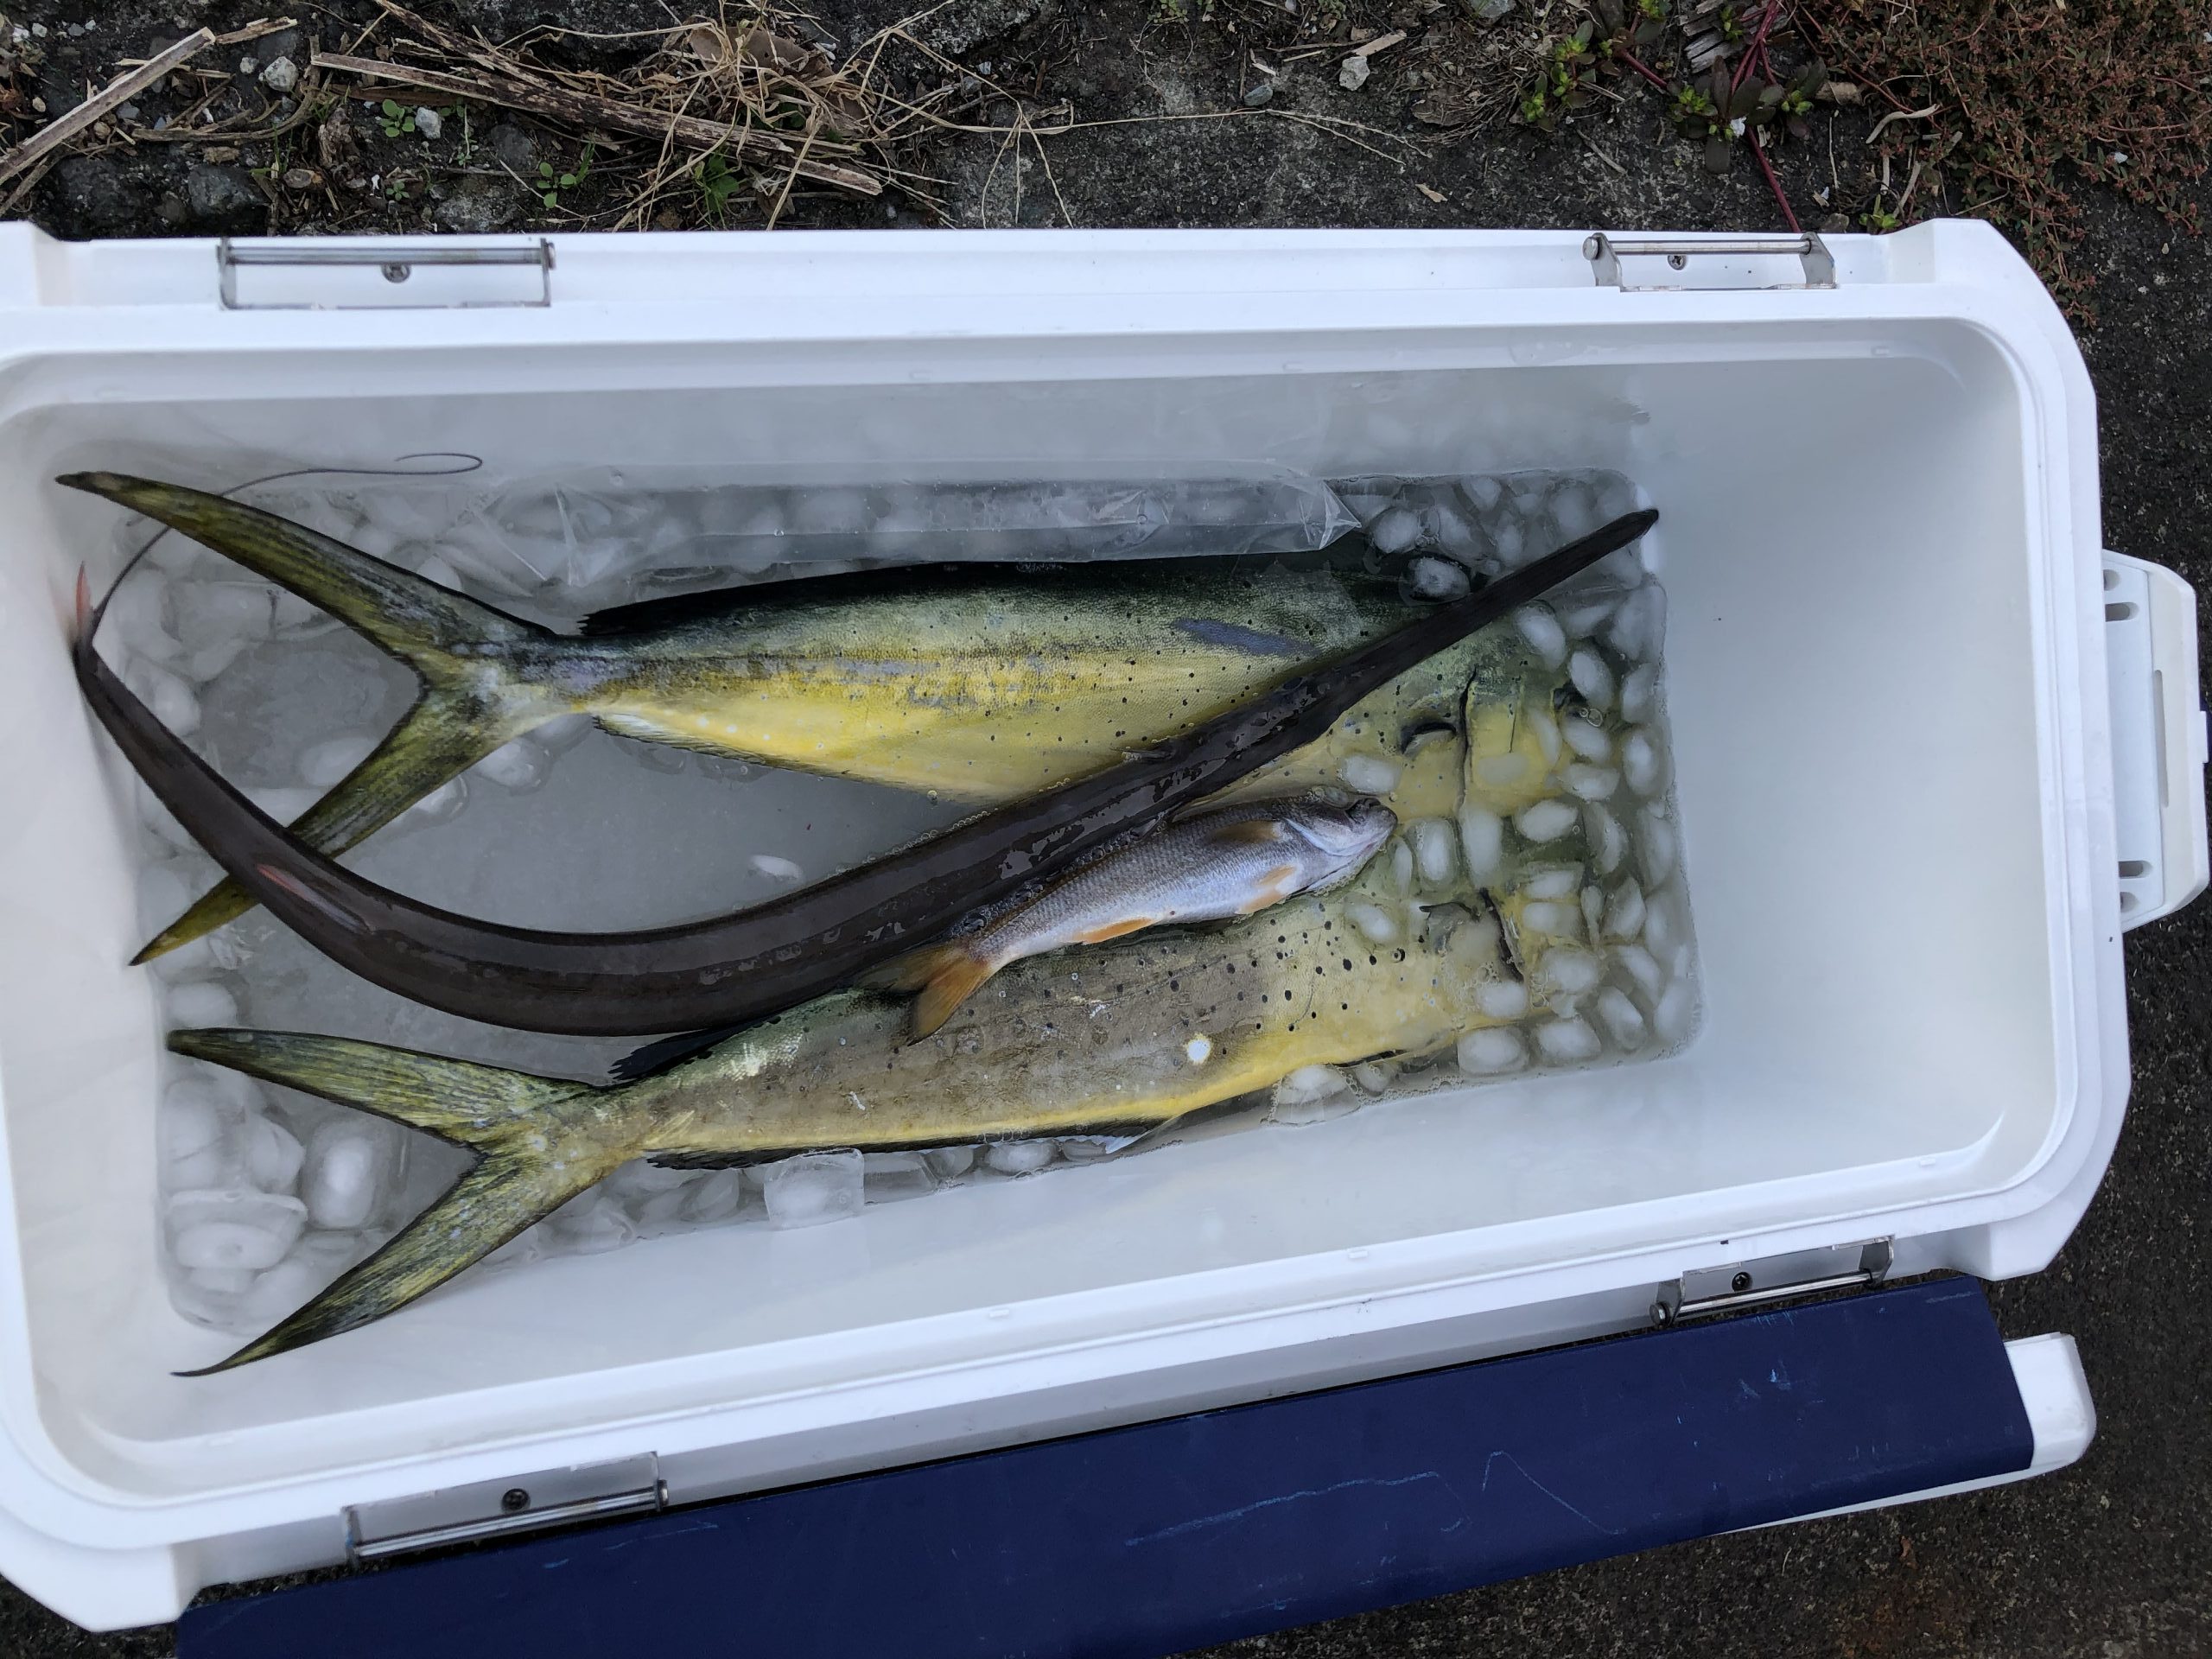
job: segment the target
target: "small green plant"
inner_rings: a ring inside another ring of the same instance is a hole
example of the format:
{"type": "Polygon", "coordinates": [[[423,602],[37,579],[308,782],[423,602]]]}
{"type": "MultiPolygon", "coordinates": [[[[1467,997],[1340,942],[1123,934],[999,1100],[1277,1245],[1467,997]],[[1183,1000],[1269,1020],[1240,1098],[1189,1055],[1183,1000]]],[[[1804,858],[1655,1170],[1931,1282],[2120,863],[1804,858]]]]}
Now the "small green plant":
{"type": "Polygon", "coordinates": [[[747,181],[742,173],[730,168],[719,150],[708,156],[690,170],[692,181],[700,193],[706,215],[718,224],[726,220],[732,200],[746,189],[747,181]]]}
{"type": "Polygon", "coordinates": [[[385,99],[381,102],[378,119],[385,137],[395,139],[404,134],[416,132],[416,125],[413,113],[394,99],[385,99]]]}
{"type": "Polygon", "coordinates": [[[577,188],[589,178],[594,148],[588,140],[574,170],[556,173],[552,163],[542,162],[538,164],[539,187],[543,205],[549,208],[557,208],[559,205],[559,190],[577,188]]]}
{"type": "Polygon", "coordinates": [[[443,109],[440,111],[447,121],[459,120],[461,134],[456,159],[466,167],[473,162],[474,154],[469,108],[464,100],[458,100],[443,109]]]}
{"type": "Polygon", "coordinates": [[[1548,129],[1566,114],[1588,102],[1589,89],[1604,60],[1611,57],[1611,38],[1593,45],[1594,24],[1586,18],[1572,34],[1549,44],[1536,79],[1525,88],[1519,114],[1524,124],[1548,129]]]}
{"type": "Polygon", "coordinates": [[[1150,20],[1154,25],[1186,23],[1189,19],[1187,0],[1151,0],[1150,20]]]}
{"type": "Polygon", "coordinates": [[[389,200],[397,202],[408,200],[408,181],[403,175],[394,174],[386,177],[385,183],[385,194],[389,200]]]}

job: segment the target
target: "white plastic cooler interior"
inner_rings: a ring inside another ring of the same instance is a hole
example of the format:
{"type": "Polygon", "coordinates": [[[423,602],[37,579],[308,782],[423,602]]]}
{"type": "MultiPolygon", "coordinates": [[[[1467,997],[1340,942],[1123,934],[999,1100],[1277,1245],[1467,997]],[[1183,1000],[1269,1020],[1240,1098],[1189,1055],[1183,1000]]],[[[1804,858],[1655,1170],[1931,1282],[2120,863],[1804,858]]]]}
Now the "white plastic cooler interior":
{"type": "MultiPolygon", "coordinates": [[[[2025,1271],[2056,1249],[2101,1168],[2126,1092],[2101,690],[2094,456],[2086,382],[2050,307],[1993,239],[1956,226],[1886,250],[1848,240],[1837,294],[1627,296],[1597,290],[1560,238],[1407,239],[1397,292],[1347,291],[1325,238],[1084,238],[1007,244],[1065,281],[988,272],[976,242],[871,238],[855,251],[873,308],[823,287],[808,238],[722,257],[768,300],[741,311],[700,298],[531,311],[251,315],[187,297],[10,321],[0,395],[0,477],[12,524],[0,574],[0,1090],[5,1091],[0,1406],[16,1476],[0,1503],[41,1534],[105,1548],[268,1534],[289,1541],[193,1558],[178,1581],[335,1553],[339,1503],[625,1451],[688,1449],[766,1447],[715,1465],[741,1484],[1338,1376],[1428,1351],[1470,1352],[1630,1319],[1661,1276],[1772,1249],[1898,1235],[1902,1265],[2025,1271]],[[64,626],[79,563],[112,577],[112,510],[48,480],[95,465],[218,486],[287,466],[372,463],[430,449],[479,454],[493,477],[621,463],[1043,476],[1074,470],[1198,476],[1264,462],[1330,476],[1612,467],[1641,484],[1663,516],[1652,544],[1670,598],[1666,675],[1706,1010],[1688,1051],[1655,1065],[1446,1090],[1300,1128],[1264,1128],[1109,1164],[950,1191],[804,1232],[732,1227],[461,1282],[369,1329],[212,1379],[169,1375],[210,1350],[170,1307],[156,1272],[155,1006],[137,970],[127,797],[68,676],[64,626]],[[1557,282],[1488,280],[1536,245],[1557,282]],[[1141,283],[1084,248],[1151,261],[1141,283]]],[[[579,284],[614,282],[578,238],[579,284]]]]}

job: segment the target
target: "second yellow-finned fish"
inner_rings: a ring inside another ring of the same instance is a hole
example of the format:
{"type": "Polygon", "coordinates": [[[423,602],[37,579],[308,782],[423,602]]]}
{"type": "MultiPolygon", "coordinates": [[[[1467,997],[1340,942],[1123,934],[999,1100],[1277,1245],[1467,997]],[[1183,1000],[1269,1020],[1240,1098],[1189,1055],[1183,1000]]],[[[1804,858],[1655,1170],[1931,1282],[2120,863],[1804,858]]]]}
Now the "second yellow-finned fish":
{"type": "Polygon", "coordinates": [[[1291,800],[1255,802],[1197,814],[1077,870],[975,931],[904,957],[867,982],[880,988],[915,992],[913,1036],[928,1037],[989,977],[1014,962],[1075,945],[1102,943],[1163,924],[1218,921],[1254,913],[1301,893],[1325,893],[1354,877],[1396,828],[1395,815],[1374,799],[1357,799],[1346,805],[1315,793],[1291,800]]]}

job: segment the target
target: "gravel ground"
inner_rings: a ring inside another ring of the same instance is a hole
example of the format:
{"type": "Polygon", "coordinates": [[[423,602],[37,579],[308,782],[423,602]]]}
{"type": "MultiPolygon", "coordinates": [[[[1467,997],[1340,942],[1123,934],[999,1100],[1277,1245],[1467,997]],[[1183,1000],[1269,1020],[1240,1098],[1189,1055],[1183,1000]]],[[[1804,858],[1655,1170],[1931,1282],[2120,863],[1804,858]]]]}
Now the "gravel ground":
{"type": "MultiPolygon", "coordinates": [[[[2127,947],[2135,1081],[2129,1120],[2110,1174],[2078,1234],[2050,1271],[1992,1291],[2007,1335],[2063,1330],[2078,1338],[2101,1411],[2097,1443],[2077,1468],[2041,1481],[1902,1510],[1700,1542],[1217,1649],[1215,1658],[1669,1654],[1822,1659],[1904,1656],[2017,1656],[2020,1659],[2154,1659],[2212,1649],[2212,1436],[2204,1427],[2212,1353],[2206,1236],[2195,1225],[2212,1185],[2212,1016],[2200,988],[2212,978],[2212,903],[2134,936],[2127,947]]],[[[1594,226],[1627,228],[1775,229],[1776,206],[1746,166],[1716,179],[1669,136],[1656,100],[1636,96],[1582,131],[1545,137],[1511,129],[1442,134],[1412,114],[1422,97],[1379,68],[1367,88],[1348,94],[1319,69],[1294,73],[1259,115],[1091,127],[1050,141],[1050,174],[989,132],[949,140],[930,153],[945,222],[1154,226],[1594,226]],[[1281,115],[1306,111],[1353,117],[1395,136],[1383,156],[1281,115]]],[[[2097,200],[2081,264],[2101,273],[2098,324],[2082,336],[2100,398],[2107,540],[2166,563],[2212,594],[2212,556],[2202,531],[2212,476],[2200,436],[2212,423],[2212,321],[2206,247],[2113,200],[2097,200]]],[[[518,183],[456,172],[410,200],[346,201],[344,215],[280,211],[244,164],[194,160],[175,145],[57,168],[24,207],[59,235],[151,235],[267,230],[571,227],[591,200],[551,213],[518,183]]],[[[1061,11],[1061,0],[959,0],[942,41],[963,59],[1045,63],[1038,79],[1091,118],[1237,110],[1251,72],[1218,27],[1147,29],[1134,0],[1061,11]]],[[[65,108],[92,62],[137,51],[161,28],[236,27],[250,9],[79,5],[31,9],[55,41],[48,101],[65,108]]],[[[0,1651],[21,1659],[169,1654],[168,1630],[86,1636],[0,1583],[0,1651]]],[[[1783,179],[1801,207],[1821,188],[1847,201],[1864,171],[1863,117],[1822,111],[1810,142],[1782,156],[1783,179]]],[[[794,203],[792,223],[929,223],[925,207],[823,197],[794,203]]],[[[557,136],[504,122],[482,137],[522,171],[547,154],[569,164],[557,136]]],[[[593,0],[566,10],[572,27],[616,29],[658,19],[641,0],[593,0]]],[[[846,41],[898,13],[871,0],[846,0],[820,13],[830,35],[846,41]]],[[[467,13],[493,35],[533,21],[524,0],[489,0],[467,13]]],[[[1865,485],[1840,478],[1806,480],[1808,499],[1842,505],[1865,485]]]]}

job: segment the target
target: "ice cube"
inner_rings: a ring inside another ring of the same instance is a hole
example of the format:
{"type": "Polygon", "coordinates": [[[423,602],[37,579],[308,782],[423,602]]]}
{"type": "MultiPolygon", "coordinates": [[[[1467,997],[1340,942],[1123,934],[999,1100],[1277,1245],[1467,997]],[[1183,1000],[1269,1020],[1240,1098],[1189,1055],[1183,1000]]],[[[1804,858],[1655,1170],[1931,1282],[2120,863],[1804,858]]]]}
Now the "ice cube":
{"type": "Polygon", "coordinates": [[[1536,738],[1547,766],[1557,765],[1562,751],[1562,741],[1558,721],[1548,711],[1539,708],[1523,708],[1522,722],[1536,738]]]}
{"type": "Polygon", "coordinates": [[[1273,1103],[1278,1109],[1285,1105],[1324,1099],[1344,1093],[1350,1085],[1345,1073],[1333,1065],[1309,1065],[1297,1068],[1274,1085],[1273,1103]]]}
{"type": "Polygon", "coordinates": [[[461,579],[453,565],[442,556],[434,552],[423,560],[417,568],[417,572],[424,580],[449,591],[458,592],[461,590],[461,579]]]}
{"type": "Polygon", "coordinates": [[[321,791],[310,788],[272,787],[252,787],[243,791],[263,813],[279,823],[289,824],[301,817],[315,804],[321,791]]]}
{"type": "Polygon", "coordinates": [[[1504,489],[1503,480],[1496,475],[1479,475],[1464,480],[1461,486],[1462,492],[1471,506],[1479,513],[1487,515],[1497,507],[1504,489]]]}
{"type": "Polygon", "coordinates": [[[1501,1027],[1479,1030],[1462,1035],[1457,1046],[1457,1057],[1460,1070],[1471,1076],[1495,1075],[1516,1069],[1527,1063],[1527,1052],[1521,1037],[1514,1029],[1501,1027]]]}
{"type": "Polygon", "coordinates": [[[1622,775],[1612,767],[1585,761],[1576,761],[1564,769],[1561,779],[1568,791],[1580,799],[1593,803],[1609,799],[1617,791],[1622,775]]]}
{"type": "Polygon", "coordinates": [[[922,1154],[914,1151],[865,1154],[864,1162],[865,1195],[868,1202],[894,1202],[928,1195],[935,1191],[938,1182],[922,1154]]]}
{"type": "Polygon", "coordinates": [[[1522,1018],[1528,1011],[1530,1000],[1526,984],[1517,980],[1492,980],[1478,986],[1474,997],[1475,1006],[1481,1014],[1490,1019],[1510,1021],[1522,1018]]]}
{"type": "Polygon", "coordinates": [[[567,1205],[546,1224],[551,1234],[550,1243],[557,1248],[579,1255],[602,1253],[627,1244],[637,1236],[637,1228],[620,1205],[599,1194],[587,1194],[583,1199],[567,1205]]]}
{"type": "Polygon", "coordinates": [[[1617,819],[1602,805],[1592,803],[1584,808],[1583,817],[1586,836],[1591,847],[1592,868],[1599,875],[1610,875],[1618,868],[1628,850],[1627,835],[1617,819]]]}
{"type": "Polygon", "coordinates": [[[233,995],[221,984],[209,980],[173,984],[165,999],[164,1011],[169,1026],[175,1030],[232,1027],[238,1023],[238,1007],[233,995]]]}
{"type": "Polygon", "coordinates": [[[287,590],[280,589],[272,596],[272,630],[277,633],[294,632],[337,626],[336,620],[308,601],[287,590]]]}
{"type": "Polygon", "coordinates": [[[1678,852],[1674,828],[1656,805],[1648,807],[1638,816],[1641,832],[1641,861],[1647,887],[1655,888],[1664,884],[1675,868],[1678,852]]]}
{"type": "Polygon", "coordinates": [[[1470,582],[1465,568],[1447,559],[1425,556],[1413,560],[1407,573],[1407,584],[1414,597],[1432,601],[1447,601],[1465,596],[1470,591],[1470,582]]]}
{"type": "Polygon", "coordinates": [[[1599,993],[1595,1006],[1599,1020],[1617,1046],[1625,1050],[1632,1050],[1641,1046],[1646,1034],[1643,1014],[1627,994],[1615,987],[1608,987],[1599,993]]]}
{"type": "Polygon", "coordinates": [[[1615,960],[1648,1000],[1656,1001],[1667,986],[1667,974],[1655,958],[1640,944],[1630,943],[1617,947],[1613,953],[1615,960]]]}
{"type": "Polygon", "coordinates": [[[299,764],[299,772],[304,783],[321,789],[334,785],[354,770],[376,746],[378,740],[372,734],[352,734],[325,740],[307,749],[299,764]]]}
{"type": "Polygon", "coordinates": [[[403,537],[399,532],[388,525],[371,522],[360,525],[345,537],[355,550],[378,559],[389,562],[400,545],[403,537]]]}
{"type": "Polygon", "coordinates": [[[766,1170],[762,1187],[770,1225],[779,1228],[796,1228],[858,1216],[863,1203],[864,1160],[856,1149],[804,1154],[783,1160],[766,1170]]]}
{"type": "Polygon", "coordinates": [[[238,1183],[245,1162],[237,1112],[216,1086],[194,1077],[175,1082],[164,1091],[156,1121],[157,1153],[162,1189],[170,1192],[218,1188],[238,1183]]]}
{"type": "Polygon", "coordinates": [[[1390,872],[1393,887],[1400,896],[1405,896],[1412,891],[1414,861],[1413,853],[1403,839],[1394,839],[1390,849],[1390,872]]]}
{"type": "Polygon", "coordinates": [[[1620,606],[1605,634],[1605,642],[1622,658],[1633,661],[1657,656],[1663,634],[1665,614],[1665,592],[1656,582],[1646,582],[1620,606]]]}
{"type": "Polygon", "coordinates": [[[1560,487],[1553,495],[1548,505],[1559,540],[1563,544],[1587,535],[1596,527],[1595,507],[1592,493],[1586,485],[1570,483],[1560,487]]]}
{"type": "Polygon", "coordinates": [[[1414,855],[1423,881],[1440,885],[1452,879],[1455,863],[1453,828],[1441,817],[1419,820],[1413,827],[1412,835],[1414,855]]]}
{"type": "Polygon", "coordinates": [[[466,804],[467,793],[466,775],[455,776],[425,795],[409,810],[410,817],[430,822],[443,822],[456,817],[466,804]]]}
{"type": "Polygon", "coordinates": [[[1579,815],[1573,804],[1557,799],[1549,799],[1534,804],[1522,810],[1515,817],[1515,827],[1521,836],[1529,842],[1540,843],[1554,840],[1567,833],[1577,823],[1579,815]]]}
{"type": "Polygon", "coordinates": [[[974,1147],[947,1147],[930,1148],[924,1155],[940,1179],[951,1179],[965,1174],[970,1171],[976,1162],[976,1150],[974,1147]]]}
{"type": "Polygon", "coordinates": [[[1376,551],[1388,556],[1403,552],[1414,547],[1421,539],[1421,529],[1417,517],[1403,506],[1392,506],[1377,516],[1367,528],[1368,539],[1376,551]]]}
{"type": "Polygon", "coordinates": [[[1596,1058],[1602,1049],[1602,1042],[1594,1030],[1579,1016],[1547,1021],[1536,1028],[1535,1038],[1538,1048],[1547,1059],[1561,1064],[1573,1064],[1596,1058]]]}
{"type": "Polygon", "coordinates": [[[169,662],[183,655],[182,645],[168,631],[167,618],[169,584],[155,573],[141,568],[112,591],[103,607],[98,637],[105,644],[124,647],[126,656],[169,662]]]}
{"type": "Polygon", "coordinates": [[[747,861],[753,870],[768,880],[785,886],[798,886],[804,881],[804,872],[798,864],[788,859],[771,855],[757,854],[750,856],[747,861]]]}
{"type": "Polygon", "coordinates": [[[362,1227],[380,1208],[397,1162],[397,1146],[389,1133],[358,1118],[330,1119],[316,1128],[308,1139],[301,1188],[310,1217],[318,1228],[341,1230],[362,1227]]]}
{"type": "Polygon", "coordinates": [[[1647,664],[1632,671],[1623,682],[1620,698],[1620,709],[1623,718],[1631,722],[1642,722],[1650,718],[1656,709],[1658,669],[1656,664],[1647,664]]]}
{"type": "Polygon", "coordinates": [[[1552,994],[1577,997],[1596,988],[1603,976],[1604,969],[1597,957],[1586,950],[1569,946],[1556,946],[1544,953],[1539,969],[1539,976],[1552,994]]]}
{"type": "Polygon", "coordinates": [[[217,678],[230,666],[251,642],[242,638],[219,642],[192,652],[184,663],[183,671],[188,682],[196,686],[203,686],[217,678]]]}
{"type": "Polygon", "coordinates": [[[1619,595],[1611,592],[1563,602],[1560,614],[1562,625],[1568,638],[1579,641],[1596,632],[1614,612],[1619,602],[1619,595]]]}
{"type": "Polygon", "coordinates": [[[695,1172],[681,1168],[667,1168],[639,1157],[623,1164],[601,1183],[601,1192],[627,1205],[681,1191],[693,1178],[695,1172]]]}
{"type": "Polygon", "coordinates": [[[170,594],[177,639],[187,652],[197,652],[210,646],[264,638],[273,630],[273,590],[265,585],[226,582],[174,583],[170,594]]]}
{"type": "Polygon", "coordinates": [[[1046,1167],[1057,1157],[1057,1148],[1050,1140],[1037,1139],[1000,1142],[990,1145],[985,1151],[984,1160],[988,1167],[1002,1173],[1017,1176],[1029,1174],[1046,1167]]]}
{"type": "Polygon", "coordinates": [[[1648,732],[1639,728],[1630,734],[1624,743],[1622,755],[1623,773],[1630,789],[1637,795],[1648,797],[1657,793],[1664,785],[1664,769],[1660,751],[1648,732]]]}
{"type": "Polygon", "coordinates": [[[1554,938],[1572,938],[1576,934],[1579,918],[1579,907],[1557,901],[1534,901],[1522,906],[1520,918],[1520,930],[1522,934],[1554,938]]]}
{"type": "Polygon", "coordinates": [[[728,1219],[743,1206],[745,1189],[740,1171],[734,1168],[713,1172],[684,1190],[683,1204],[679,1212],[682,1220],[694,1225],[709,1225],[728,1219]]]}
{"type": "Polygon", "coordinates": [[[184,1268],[261,1269],[274,1266],[297,1240],[306,1221],[306,1208],[296,1199],[238,1188],[181,1191],[168,1201],[167,1216],[173,1258],[184,1268]]]}
{"type": "Polygon", "coordinates": [[[1560,730],[1567,747],[1583,760],[1599,762],[1609,760],[1611,756],[1611,738],[1603,728],[1591,721],[1578,715],[1570,715],[1560,722],[1560,730]]]}
{"type": "Polygon", "coordinates": [[[1389,912],[1376,905],[1366,903],[1357,903],[1346,906],[1346,916],[1370,944],[1392,944],[1400,938],[1401,929],[1395,918],[1389,912]]]}
{"type": "Polygon", "coordinates": [[[1522,893],[1529,899],[1554,900],[1568,898],[1575,893],[1580,883],[1580,868],[1571,868],[1541,871],[1530,874],[1522,885],[1522,893]]]}
{"type": "Polygon", "coordinates": [[[1610,707],[1616,694],[1612,673],[1597,652],[1586,646],[1576,649],[1568,660],[1568,673],[1572,683],[1591,708],[1602,711],[1610,707]]]}
{"type": "Polygon", "coordinates": [[[549,753],[558,754],[566,752],[588,734],[594,727],[593,716],[584,713],[574,713],[555,717],[533,728],[528,735],[549,753]]]}
{"type": "Polygon", "coordinates": [[[1370,1095],[1380,1095],[1387,1090],[1392,1079],[1393,1071],[1387,1062],[1369,1061],[1352,1067],[1351,1075],[1356,1085],[1370,1095]]]}
{"type": "Polygon", "coordinates": [[[1515,613],[1515,622],[1541,662],[1548,667],[1555,668],[1566,660],[1567,639],[1560,620],[1547,606],[1530,603],[1515,613]]]}
{"type": "Polygon", "coordinates": [[[1689,1034],[1694,1022],[1695,1003],[1693,988],[1687,980],[1676,980],[1661,997],[1654,1011],[1652,1027],[1661,1040],[1670,1045],[1681,1042],[1689,1034]]]}
{"type": "Polygon", "coordinates": [[[283,1260],[257,1275],[239,1306],[240,1316],[256,1325],[267,1325],[294,1312],[321,1291],[362,1254],[363,1243],[356,1234],[312,1232],[306,1234],[283,1260]]]}
{"type": "Polygon", "coordinates": [[[194,1285],[215,1295],[237,1296],[250,1288],[257,1275],[250,1268],[201,1268],[192,1271],[188,1277],[194,1285]]]}
{"type": "Polygon", "coordinates": [[[175,736],[187,737],[197,730],[200,717],[200,701],[184,678],[141,657],[132,661],[122,675],[127,688],[148,705],[156,721],[175,736]]]}
{"type": "Polygon", "coordinates": [[[1642,888],[1634,877],[1624,880],[1611,895],[1605,907],[1603,931],[1605,939],[1623,942],[1633,940],[1642,932],[1646,915],[1646,904],[1642,888]]]}
{"type": "Polygon", "coordinates": [[[1509,570],[1517,568],[1524,560],[1526,550],[1526,533],[1524,525],[1519,519],[1508,518],[1496,524],[1491,530],[1491,539],[1494,555],[1503,568],[1509,570]]]}
{"type": "Polygon", "coordinates": [[[1397,785],[1402,769],[1398,764],[1377,755],[1353,754],[1344,758],[1338,766],[1338,776],[1346,787],[1363,795],[1383,797],[1389,795],[1397,785]]]}
{"type": "Polygon", "coordinates": [[[1503,821],[1496,814],[1477,806],[1463,806],[1457,815],[1461,847],[1470,880],[1479,882],[1491,877],[1497,869],[1502,858],[1503,821]]]}
{"type": "Polygon", "coordinates": [[[265,1192],[290,1194],[300,1173],[305,1153],[298,1140],[286,1128],[267,1116],[257,1115],[248,1118],[245,1131],[246,1167],[253,1185],[265,1192]]]}
{"type": "Polygon", "coordinates": [[[544,749],[529,737],[518,737],[500,747],[478,762],[471,770],[513,793],[521,794],[533,791],[543,783],[550,770],[550,758],[544,749]]]}
{"type": "Polygon", "coordinates": [[[1583,888],[1580,896],[1585,936],[1593,940],[1600,938],[1605,903],[1605,895],[1600,888],[1593,885],[1583,888]]]}

